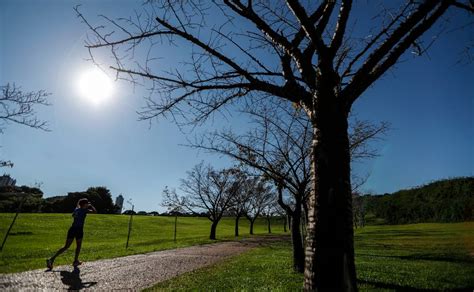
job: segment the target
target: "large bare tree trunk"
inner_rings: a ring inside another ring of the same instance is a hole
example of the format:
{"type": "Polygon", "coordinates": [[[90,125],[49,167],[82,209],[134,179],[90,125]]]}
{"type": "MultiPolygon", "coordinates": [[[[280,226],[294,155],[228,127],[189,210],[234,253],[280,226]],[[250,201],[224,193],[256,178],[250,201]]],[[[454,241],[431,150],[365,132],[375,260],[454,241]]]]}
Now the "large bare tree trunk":
{"type": "Polygon", "coordinates": [[[308,214],[307,237],[305,255],[305,279],[304,288],[308,291],[357,291],[354,255],[352,215],[352,201],[350,181],[350,164],[349,141],[347,133],[348,123],[347,118],[348,110],[334,98],[320,101],[317,106],[318,108],[317,115],[312,114],[313,132],[312,151],[311,156],[312,188],[310,197],[308,201],[308,214]]]}

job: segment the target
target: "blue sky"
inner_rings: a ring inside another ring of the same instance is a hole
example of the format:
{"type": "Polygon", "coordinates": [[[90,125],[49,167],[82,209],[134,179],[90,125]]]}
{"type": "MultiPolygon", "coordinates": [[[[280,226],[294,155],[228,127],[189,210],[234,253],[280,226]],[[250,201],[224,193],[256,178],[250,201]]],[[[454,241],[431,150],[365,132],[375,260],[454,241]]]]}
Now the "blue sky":
{"type": "MultiPolygon", "coordinates": [[[[52,93],[50,100],[52,106],[39,109],[39,117],[48,121],[52,131],[47,133],[11,124],[7,126],[0,138],[0,158],[14,161],[15,168],[1,170],[15,177],[20,185],[41,182],[45,196],[64,195],[68,192],[84,190],[91,186],[105,185],[110,189],[114,197],[121,193],[127,198],[132,198],[137,210],[160,210],[161,192],[165,185],[176,187],[187,170],[203,159],[217,167],[229,164],[225,159],[198,152],[178,145],[186,142],[186,136],[171,122],[161,118],[158,123],[138,122],[136,112],[143,104],[144,88],[133,88],[125,83],[116,83],[112,98],[102,105],[96,107],[79,97],[76,84],[80,73],[92,67],[91,63],[83,60],[88,57],[84,44],[87,29],[76,17],[72,7],[82,3],[82,11],[88,15],[127,16],[138,5],[132,1],[10,1],[0,0],[0,83],[14,82],[26,90],[44,89],[52,93]]],[[[356,168],[361,171],[368,171],[371,175],[364,189],[376,193],[391,192],[446,177],[474,175],[474,76],[473,65],[455,65],[463,46],[460,42],[469,38],[473,28],[446,34],[435,43],[427,56],[416,58],[407,55],[401,63],[365,93],[355,105],[354,112],[362,119],[390,122],[393,128],[379,145],[381,156],[356,168]]],[[[204,125],[204,130],[225,122],[218,118],[217,122],[204,125]]],[[[235,115],[232,120],[242,127],[246,124],[235,115]]]]}

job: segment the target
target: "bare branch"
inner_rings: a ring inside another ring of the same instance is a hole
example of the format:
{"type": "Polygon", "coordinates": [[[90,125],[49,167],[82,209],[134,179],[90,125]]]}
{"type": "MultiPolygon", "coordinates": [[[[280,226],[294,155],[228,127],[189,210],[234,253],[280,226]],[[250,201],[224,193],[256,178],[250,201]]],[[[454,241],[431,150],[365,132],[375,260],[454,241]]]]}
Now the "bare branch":
{"type": "MultiPolygon", "coordinates": [[[[0,121],[4,124],[10,122],[45,131],[50,131],[47,122],[37,118],[35,108],[37,106],[46,106],[50,105],[47,100],[47,98],[50,94],[42,90],[31,92],[23,92],[20,87],[15,86],[15,84],[11,85],[7,83],[6,85],[0,86],[2,93],[0,97],[0,121]]],[[[0,125],[0,131],[1,129],[1,123],[0,125]]]]}

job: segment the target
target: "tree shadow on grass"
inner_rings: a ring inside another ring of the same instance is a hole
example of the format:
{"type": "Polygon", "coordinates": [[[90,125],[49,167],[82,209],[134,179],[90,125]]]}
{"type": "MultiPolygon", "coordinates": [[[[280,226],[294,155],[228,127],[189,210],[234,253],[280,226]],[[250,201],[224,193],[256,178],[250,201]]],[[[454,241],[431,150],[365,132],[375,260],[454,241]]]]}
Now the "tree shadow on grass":
{"type": "Polygon", "coordinates": [[[9,235],[12,236],[27,235],[33,235],[33,232],[27,231],[25,232],[10,232],[9,235]]]}
{"type": "Polygon", "coordinates": [[[97,284],[97,282],[82,282],[82,280],[80,277],[80,271],[76,266],[72,272],[66,271],[61,271],[60,273],[63,284],[68,286],[68,290],[78,290],[86,288],[89,288],[97,284]]]}
{"type": "MultiPolygon", "coordinates": [[[[426,289],[416,288],[408,286],[394,284],[371,281],[358,279],[357,282],[360,284],[364,284],[369,285],[375,288],[376,290],[381,289],[388,289],[398,291],[418,292],[422,292],[441,291],[438,289],[426,289]]],[[[450,291],[472,291],[474,287],[469,287],[465,286],[467,287],[462,287],[451,289],[448,290],[450,291]]]]}
{"type": "Polygon", "coordinates": [[[385,283],[373,281],[363,280],[358,279],[357,282],[360,284],[366,284],[372,286],[376,289],[389,289],[398,291],[421,292],[436,291],[438,290],[428,289],[421,289],[408,286],[399,285],[395,284],[385,283]]]}
{"type": "Polygon", "coordinates": [[[474,264],[474,259],[467,256],[456,254],[432,254],[428,253],[424,254],[402,255],[380,255],[372,254],[358,253],[357,256],[366,257],[394,258],[404,260],[415,261],[419,260],[426,261],[430,261],[445,262],[461,264],[474,264]]]}

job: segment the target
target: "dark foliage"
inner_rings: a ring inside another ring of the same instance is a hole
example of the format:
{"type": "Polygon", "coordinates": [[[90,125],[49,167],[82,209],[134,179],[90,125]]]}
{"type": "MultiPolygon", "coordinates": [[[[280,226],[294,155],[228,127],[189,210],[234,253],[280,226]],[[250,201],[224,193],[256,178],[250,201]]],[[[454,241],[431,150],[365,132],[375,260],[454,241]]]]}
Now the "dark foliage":
{"type": "Polygon", "coordinates": [[[3,187],[0,187],[0,212],[16,212],[22,202],[21,212],[34,212],[57,213],[69,213],[73,211],[76,206],[78,200],[82,198],[87,198],[95,207],[99,213],[108,214],[116,213],[117,208],[113,203],[110,191],[105,187],[92,187],[83,192],[71,192],[66,196],[58,196],[46,198],[43,198],[43,192],[38,188],[23,186],[7,186],[3,187]]]}
{"type": "Polygon", "coordinates": [[[22,202],[22,212],[39,212],[41,208],[43,200],[42,198],[43,194],[41,190],[37,188],[33,188],[26,186],[4,186],[0,188],[0,212],[16,212],[22,202]]]}
{"type": "Polygon", "coordinates": [[[97,210],[98,213],[107,214],[111,214],[116,213],[117,210],[115,205],[113,203],[110,191],[105,187],[92,187],[83,192],[71,192],[66,196],[59,196],[47,198],[45,200],[42,212],[55,213],[68,213],[73,211],[76,206],[77,202],[80,198],[87,198],[97,210]]]}
{"type": "Polygon", "coordinates": [[[462,178],[447,179],[438,181],[422,186],[410,189],[398,191],[392,194],[386,194],[378,196],[365,196],[361,197],[366,203],[367,213],[373,213],[376,217],[384,219],[385,223],[390,224],[401,224],[425,222],[451,222],[470,221],[474,220],[474,177],[460,177],[462,178]]]}

